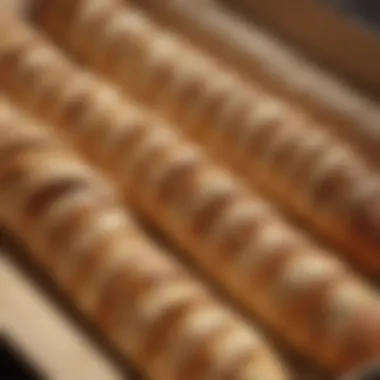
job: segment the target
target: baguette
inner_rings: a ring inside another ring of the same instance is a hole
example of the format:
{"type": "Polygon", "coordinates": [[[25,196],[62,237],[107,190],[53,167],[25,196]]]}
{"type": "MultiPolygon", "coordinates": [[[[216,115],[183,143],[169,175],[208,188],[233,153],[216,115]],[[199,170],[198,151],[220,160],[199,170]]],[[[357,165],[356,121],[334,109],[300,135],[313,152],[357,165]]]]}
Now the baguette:
{"type": "MultiPolygon", "coordinates": [[[[378,126],[380,118],[380,110],[376,103],[376,99],[372,100],[365,94],[353,90],[345,83],[305,58],[304,54],[291,48],[253,22],[248,22],[240,15],[231,10],[227,0],[196,0],[190,2],[186,0],[167,0],[158,2],[154,0],[129,0],[135,4],[144,8],[164,25],[169,26],[205,50],[232,67],[240,76],[253,83],[259,84],[295,107],[300,107],[325,127],[359,147],[363,153],[378,164],[380,163],[380,132],[378,126]]],[[[368,80],[370,73],[363,73],[368,80]]],[[[371,89],[376,89],[376,84],[372,84],[371,89]]],[[[367,59],[361,57],[362,62],[367,59]]]]}
{"type": "Polygon", "coordinates": [[[345,254],[347,258],[367,273],[376,275],[380,273],[380,261],[378,257],[380,246],[380,182],[377,174],[354,148],[337,139],[326,129],[318,125],[304,114],[293,110],[280,101],[270,97],[260,90],[247,85],[233,74],[177,36],[167,33],[131,4],[127,6],[120,0],[103,0],[95,2],[90,0],[68,1],[53,0],[37,9],[36,14],[41,25],[85,62],[176,124],[185,133],[204,145],[212,155],[230,166],[279,205],[289,214],[345,254]]]}
{"type": "Polygon", "coordinates": [[[352,273],[340,260],[316,247],[308,239],[285,222],[275,210],[256,194],[249,192],[231,177],[211,163],[200,148],[183,139],[175,130],[136,106],[118,92],[77,67],[39,35],[25,25],[13,20],[7,35],[8,46],[0,44],[0,71],[3,75],[0,82],[13,99],[56,128],[106,170],[125,193],[126,197],[182,247],[192,260],[220,285],[293,347],[334,371],[342,372],[379,354],[380,350],[380,296],[352,273]]]}
{"type": "Polygon", "coordinates": [[[0,100],[0,181],[0,219],[26,242],[38,263],[43,267],[90,320],[96,323],[99,328],[124,355],[132,358],[151,379],[191,380],[196,379],[240,380],[253,379],[289,379],[286,370],[259,332],[250,327],[215,301],[206,289],[202,287],[181,268],[150,242],[144,234],[138,229],[119,203],[116,196],[101,176],[44,129],[21,115],[7,102],[0,100]]]}

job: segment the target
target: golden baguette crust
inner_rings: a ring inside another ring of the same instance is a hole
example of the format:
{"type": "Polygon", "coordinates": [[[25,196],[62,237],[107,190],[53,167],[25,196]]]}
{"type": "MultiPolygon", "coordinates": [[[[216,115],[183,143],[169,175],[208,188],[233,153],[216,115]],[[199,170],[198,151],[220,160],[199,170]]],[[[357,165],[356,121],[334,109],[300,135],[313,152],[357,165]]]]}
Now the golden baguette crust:
{"type": "Polygon", "coordinates": [[[277,38],[253,23],[248,24],[222,4],[225,0],[217,1],[213,0],[205,1],[167,0],[158,2],[154,0],[133,0],[127,1],[142,7],[165,27],[169,26],[187,38],[231,67],[241,76],[277,95],[295,107],[304,109],[315,119],[322,122],[324,126],[356,145],[364,154],[378,164],[380,163],[380,132],[378,126],[380,118],[380,110],[375,101],[370,99],[365,94],[352,90],[347,83],[342,82],[292,49],[277,38]]]}
{"type": "Polygon", "coordinates": [[[2,185],[0,191],[1,219],[23,238],[32,249],[35,257],[90,319],[97,322],[100,327],[125,355],[129,355],[154,379],[260,379],[265,378],[288,379],[285,369],[263,340],[260,333],[248,327],[236,317],[219,306],[203,288],[147,240],[128,217],[107,184],[96,172],[40,127],[23,117],[17,115],[8,102],[0,101],[0,177],[2,185]]]}
{"type": "Polygon", "coordinates": [[[338,260],[318,249],[284,222],[272,208],[255,194],[249,194],[230,177],[211,165],[201,151],[182,139],[174,130],[155,118],[147,116],[131,103],[125,101],[118,93],[72,65],[56,50],[30,28],[14,20],[9,26],[6,42],[0,42],[0,61],[1,83],[12,97],[35,114],[57,126],[68,137],[111,173],[123,188],[129,200],[133,202],[188,251],[194,260],[280,335],[297,348],[322,364],[338,372],[349,370],[352,366],[380,354],[380,297],[359,280],[338,260]]]}
{"type": "Polygon", "coordinates": [[[147,240],[126,214],[110,187],[93,169],[79,159],[66,147],[41,127],[22,116],[7,102],[0,100],[0,219],[27,243],[35,258],[90,320],[95,321],[104,334],[115,344],[125,356],[130,356],[150,378],[175,380],[210,379],[218,380],[289,379],[285,369],[257,330],[246,326],[240,319],[217,304],[206,290],[189,277],[187,273],[147,240]]]}
{"type": "Polygon", "coordinates": [[[298,218],[345,253],[347,257],[369,273],[378,274],[380,270],[378,254],[380,247],[380,180],[358,153],[304,115],[289,108],[279,101],[269,97],[258,89],[253,89],[177,36],[168,33],[150,20],[138,9],[119,0],[102,0],[95,2],[90,0],[68,1],[54,0],[40,7],[39,23],[91,66],[176,123],[183,131],[204,144],[211,153],[228,164],[274,199],[289,213],[298,218]]]}

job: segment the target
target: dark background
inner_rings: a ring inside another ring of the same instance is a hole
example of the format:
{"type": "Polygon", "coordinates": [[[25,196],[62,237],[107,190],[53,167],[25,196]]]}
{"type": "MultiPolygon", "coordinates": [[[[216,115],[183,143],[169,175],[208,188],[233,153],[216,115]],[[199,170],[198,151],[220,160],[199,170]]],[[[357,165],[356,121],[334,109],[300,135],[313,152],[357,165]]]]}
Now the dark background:
{"type": "Polygon", "coordinates": [[[319,0],[319,2],[332,6],[342,11],[351,15],[359,20],[359,21],[364,22],[370,26],[375,28],[380,29],[380,1],[378,0],[319,0]]]}

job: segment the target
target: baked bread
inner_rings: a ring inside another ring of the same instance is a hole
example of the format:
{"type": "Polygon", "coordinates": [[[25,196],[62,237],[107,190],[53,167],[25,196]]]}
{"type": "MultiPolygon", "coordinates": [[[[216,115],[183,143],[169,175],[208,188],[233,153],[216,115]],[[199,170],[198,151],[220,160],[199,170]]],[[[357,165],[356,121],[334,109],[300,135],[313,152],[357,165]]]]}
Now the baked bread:
{"type": "Polygon", "coordinates": [[[153,379],[187,380],[194,379],[236,380],[259,379],[289,379],[285,368],[258,331],[246,325],[239,317],[228,311],[215,301],[206,288],[190,277],[188,273],[157,247],[141,232],[119,202],[116,195],[99,173],[80,159],[45,128],[21,115],[7,102],[0,100],[0,219],[27,244],[35,259],[59,285],[65,293],[125,356],[131,357],[143,372],[153,379]]]}
{"type": "Polygon", "coordinates": [[[175,123],[182,131],[201,143],[222,162],[228,164],[267,196],[276,201],[284,210],[346,254],[348,258],[365,271],[376,275],[380,273],[380,261],[378,257],[380,246],[380,184],[379,177],[354,148],[336,139],[332,133],[318,125],[299,110],[290,108],[280,101],[249,85],[178,36],[169,33],[149,19],[141,10],[120,0],[92,0],[66,1],[55,0],[44,3],[35,11],[40,25],[71,51],[96,70],[175,123]]]}
{"type": "Polygon", "coordinates": [[[353,366],[380,353],[380,296],[357,277],[338,259],[320,249],[284,221],[279,214],[256,194],[248,192],[230,176],[212,164],[201,150],[182,138],[175,130],[136,106],[131,101],[65,59],[55,48],[25,24],[13,20],[9,25],[6,42],[0,42],[0,84],[14,100],[48,122],[90,156],[110,174],[123,190],[129,201],[133,203],[183,248],[199,266],[280,336],[300,351],[336,372],[345,372],[353,366]]]}

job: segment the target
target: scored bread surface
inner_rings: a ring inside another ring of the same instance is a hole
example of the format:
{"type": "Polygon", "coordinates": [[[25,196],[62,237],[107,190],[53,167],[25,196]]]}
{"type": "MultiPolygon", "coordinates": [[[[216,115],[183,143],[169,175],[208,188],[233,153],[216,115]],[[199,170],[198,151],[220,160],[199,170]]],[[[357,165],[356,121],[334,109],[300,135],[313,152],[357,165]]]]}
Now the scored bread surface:
{"type": "Polygon", "coordinates": [[[114,176],[129,200],[135,202],[140,209],[183,246],[196,262],[243,302],[243,304],[291,344],[320,363],[338,372],[346,371],[352,366],[380,354],[380,300],[378,295],[374,292],[337,259],[311,244],[309,240],[285,223],[273,209],[253,192],[249,194],[231,177],[212,165],[200,150],[181,138],[173,129],[157,119],[148,115],[117,92],[75,66],[30,28],[13,20],[9,25],[7,39],[0,39],[0,82],[14,100],[56,127],[114,176]]]}
{"type": "Polygon", "coordinates": [[[145,237],[119,203],[115,194],[103,178],[42,127],[21,115],[7,102],[0,100],[0,219],[24,240],[42,266],[90,320],[94,321],[123,354],[131,357],[150,378],[181,380],[201,379],[230,380],[289,379],[286,370],[258,331],[245,325],[239,318],[219,305],[207,291],[145,237]]]}
{"type": "Polygon", "coordinates": [[[102,0],[95,2],[91,0],[69,1],[53,0],[43,4],[37,11],[37,17],[41,25],[58,40],[97,70],[130,92],[136,97],[173,121],[186,133],[204,144],[218,159],[225,161],[251,182],[278,202],[285,210],[304,221],[323,237],[329,240],[365,271],[376,274],[380,271],[378,256],[380,245],[380,179],[354,149],[333,137],[327,130],[318,125],[305,115],[291,109],[281,102],[247,85],[207,56],[177,36],[166,32],[135,7],[120,0],[102,0]]]}

